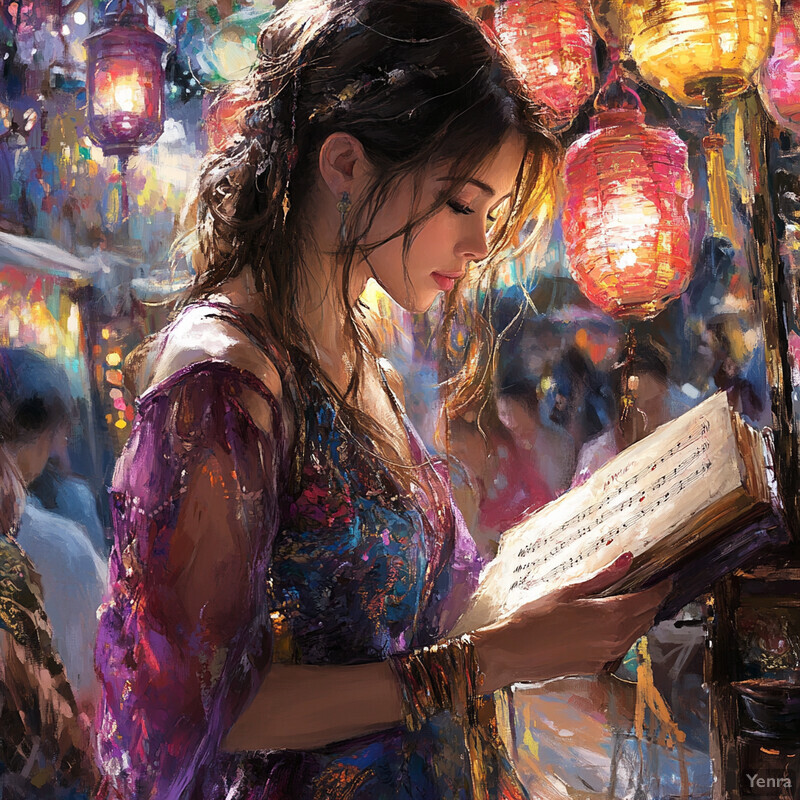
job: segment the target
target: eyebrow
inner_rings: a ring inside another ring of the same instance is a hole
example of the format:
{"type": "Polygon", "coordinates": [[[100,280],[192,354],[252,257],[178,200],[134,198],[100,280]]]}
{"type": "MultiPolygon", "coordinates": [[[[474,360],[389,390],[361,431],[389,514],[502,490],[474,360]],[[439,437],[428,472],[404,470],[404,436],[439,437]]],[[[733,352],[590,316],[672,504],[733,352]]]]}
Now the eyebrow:
{"type": "MultiPolygon", "coordinates": [[[[466,184],[472,184],[476,186],[482,191],[492,196],[496,193],[492,186],[474,178],[466,179],[466,184]]],[[[493,211],[497,209],[504,201],[512,196],[512,192],[509,192],[494,203],[491,209],[493,211]]],[[[448,181],[455,182],[461,180],[455,176],[446,176],[438,179],[439,182],[448,181]]]]}
{"type": "MultiPolygon", "coordinates": [[[[482,191],[490,195],[494,195],[496,192],[490,185],[474,178],[466,179],[466,184],[472,184],[478,187],[482,191]]],[[[440,181],[446,181],[455,182],[459,180],[459,178],[455,176],[446,176],[438,179],[440,181]]],[[[507,197],[511,195],[506,195],[507,197]]]]}

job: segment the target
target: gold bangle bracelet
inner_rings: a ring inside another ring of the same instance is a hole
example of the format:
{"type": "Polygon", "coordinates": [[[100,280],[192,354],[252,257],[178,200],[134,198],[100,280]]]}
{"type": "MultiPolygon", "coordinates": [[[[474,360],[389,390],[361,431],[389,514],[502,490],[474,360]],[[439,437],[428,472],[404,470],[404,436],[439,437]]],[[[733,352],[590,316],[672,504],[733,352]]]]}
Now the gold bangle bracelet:
{"type": "Polygon", "coordinates": [[[443,711],[449,711],[472,726],[476,723],[477,709],[477,700],[481,695],[483,677],[477,659],[474,643],[470,634],[407,652],[390,656],[390,662],[401,688],[404,724],[411,730],[418,730],[427,719],[443,711]]]}

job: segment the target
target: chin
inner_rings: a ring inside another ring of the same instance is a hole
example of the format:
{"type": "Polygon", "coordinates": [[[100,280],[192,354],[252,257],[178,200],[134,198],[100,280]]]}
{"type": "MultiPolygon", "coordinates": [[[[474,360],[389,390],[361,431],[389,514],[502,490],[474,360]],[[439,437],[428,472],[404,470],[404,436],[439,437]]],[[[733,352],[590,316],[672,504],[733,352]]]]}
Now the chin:
{"type": "Polygon", "coordinates": [[[428,312],[436,303],[439,297],[445,294],[440,291],[432,294],[413,298],[406,297],[402,299],[393,298],[397,304],[403,308],[406,312],[417,314],[428,312]]]}

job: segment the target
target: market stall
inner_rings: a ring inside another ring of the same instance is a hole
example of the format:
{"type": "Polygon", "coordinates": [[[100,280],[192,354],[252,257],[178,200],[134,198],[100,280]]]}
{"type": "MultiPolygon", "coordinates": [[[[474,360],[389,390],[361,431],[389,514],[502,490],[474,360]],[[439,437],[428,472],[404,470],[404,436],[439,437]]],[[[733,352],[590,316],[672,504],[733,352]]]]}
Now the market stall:
{"type": "Polygon", "coordinates": [[[101,399],[108,376],[96,368],[98,355],[89,334],[95,324],[96,305],[93,301],[93,283],[102,278],[105,267],[102,261],[81,259],[51,243],[0,232],[0,347],[31,348],[41,353],[63,369],[69,380],[69,389],[75,410],[75,421],[69,444],[71,467],[100,494],[112,456],[101,413],[101,399]]]}

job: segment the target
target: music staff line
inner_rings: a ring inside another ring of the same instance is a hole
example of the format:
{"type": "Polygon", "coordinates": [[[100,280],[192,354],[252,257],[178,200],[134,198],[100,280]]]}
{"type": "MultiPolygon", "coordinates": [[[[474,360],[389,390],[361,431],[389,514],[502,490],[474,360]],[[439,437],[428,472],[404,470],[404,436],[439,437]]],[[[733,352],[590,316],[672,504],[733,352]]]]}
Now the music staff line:
{"type": "MultiPolygon", "coordinates": [[[[683,491],[712,469],[711,462],[707,459],[690,474],[682,477],[676,481],[660,496],[628,517],[624,522],[585,547],[574,556],[557,565],[536,580],[548,581],[575,568],[585,559],[596,553],[605,546],[611,545],[621,530],[627,530],[667,501],[674,495],[683,491]]],[[[536,566],[546,563],[569,545],[579,540],[579,536],[569,542],[563,541],[549,553],[527,563],[518,565],[514,570],[514,574],[527,573],[523,576],[512,583],[510,590],[528,586],[534,578],[530,573],[536,566]]],[[[694,454],[690,457],[693,462],[698,457],[694,454]]],[[[703,447],[700,452],[706,452],[709,447],[703,447]]],[[[583,530],[590,531],[588,526],[583,530]]]]}
{"type": "MultiPolygon", "coordinates": [[[[696,442],[705,439],[701,449],[704,453],[710,446],[706,438],[710,428],[708,421],[704,418],[685,440],[680,440],[657,460],[647,465],[620,485],[606,496],[592,505],[576,514],[546,536],[520,549],[517,556],[523,558],[549,544],[570,527],[588,518],[592,518],[595,524],[602,522],[636,500],[638,493],[597,517],[597,513],[614,501],[628,489],[639,483],[659,465],[671,459],[696,442]]],[[[686,459],[670,472],[663,474],[664,482],[692,463],[700,453],[696,450],[691,459],[686,459]]],[[[645,491],[660,488],[655,485],[646,487],[645,491]]],[[[579,538],[584,529],[580,529],[577,533],[579,538]]]]}

